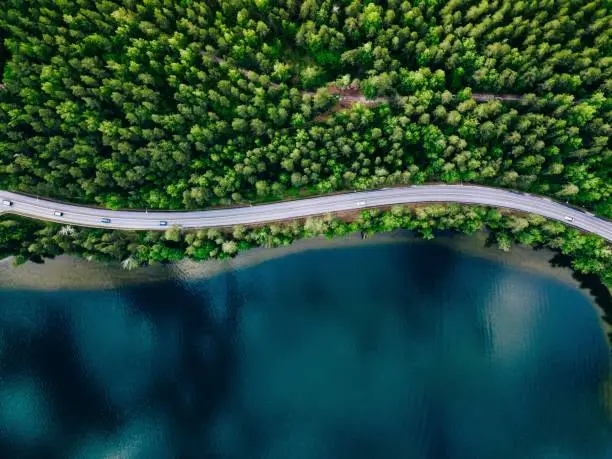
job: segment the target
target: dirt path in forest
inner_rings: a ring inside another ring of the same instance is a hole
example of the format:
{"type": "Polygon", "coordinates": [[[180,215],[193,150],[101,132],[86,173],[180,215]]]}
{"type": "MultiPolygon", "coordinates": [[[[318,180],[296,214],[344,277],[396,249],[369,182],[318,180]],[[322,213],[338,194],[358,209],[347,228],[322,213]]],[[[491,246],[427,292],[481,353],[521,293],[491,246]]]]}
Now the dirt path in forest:
{"type": "MultiPolygon", "coordinates": [[[[328,116],[332,113],[340,110],[349,108],[356,103],[360,103],[369,106],[373,106],[383,103],[387,103],[393,100],[402,100],[408,97],[406,96],[388,97],[384,96],[368,99],[359,89],[352,87],[344,88],[340,88],[333,84],[328,84],[327,89],[330,94],[339,98],[338,103],[327,112],[318,116],[319,118],[328,116]]],[[[473,93],[471,98],[479,102],[484,102],[493,100],[510,101],[521,101],[523,96],[512,94],[473,93]]],[[[253,82],[254,76],[259,76],[256,72],[237,67],[235,68],[248,79],[253,82]]],[[[215,56],[206,55],[219,65],[228,63],[225,59],[215,56]]],[[[315,96],[316,92],[304,90],[299,90],[300,94],[312,96],[315,96]]],[[[269,82],[269,86],[273,88],[279,88],[281,84],[273,82],[269,82]]],[[[5,86],[0,83],[0,90],[4,90],[5,86]]]]}
{"type": "MultiPolygon", "coordinates": [[[[332,113],[342,109],[346,109],[357,103],[363,104],[367,106],[374,106],[383,103],[387,103],[393,100],[404,100],[409,96],[401,96],[391,97],[383,96],[369,99],[362,93],[360,89],[354,87],[342,88],[330,83],[326,86],[329,93],[339,98],[338,103],[327,112],[318,116],[328,117],[332,113]]],[[[493,100],[497,100],[511,102],[518,102],[522,100],[523,96],[514,94],[472,93],[471,98],[479,102],[485,102],[493,100]]],[[[244,69],[239,67],[235,67],[241,74],[251,81],[253,81],[255,76],[259,76],[256,72],[244,69]]],[[[215,55],[203,53],[203,55],[210,58],[216,63],[220,65],[227,64],[226,60],[215,55]]],[[[300,94],[312,96],[316,96],[316,92],[304,90],[299,90],[300,94]]],[[[281,84],[270,81],[269,86],[273,88],[279,88],[281,84]]],[[[6,89],[4,85],[0,83],[0,90],[6,89]]]]}
{"type": "MultiPolygon", "coordinates": [[[[383,96],[369,99],[362,93],[360,89],[354,87],[340,88],[333,84],[328,84],[327,89],[329,93],[339,98],[338,105],[331,108],[330,112],[338,111],[338,109],[350,108],[353,104],[360,103],[370,107],[381,103],[387,103],[394,99],[402,100],[408,97],[406,96],[389,97],[383,96]]],[[[493,100],[510,101],[521,101],[523,96],[512,94],[474,93],[470,97],[479,102],[484,102],[493,100]]],[[[259,76],[256,72],[237,67],[238,71],[248,79],[252,81],[254,75],[259,76]]],[[[227,64],[226,60],[217,56],[210,56],[218,65],[227,64]]],[[[316,92],[304,90],[299,90],[300,94],[314,96],[316,92]]],[[[269,86],[275,88],[279,88],[281,84],[270,81],[269,86]]]]}

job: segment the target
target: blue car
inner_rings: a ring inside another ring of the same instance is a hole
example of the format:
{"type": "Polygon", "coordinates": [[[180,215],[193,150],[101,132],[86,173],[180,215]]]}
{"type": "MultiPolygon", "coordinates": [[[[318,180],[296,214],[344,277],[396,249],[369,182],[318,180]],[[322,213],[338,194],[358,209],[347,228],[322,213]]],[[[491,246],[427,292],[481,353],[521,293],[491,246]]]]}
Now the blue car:
{"type": "Polygon", "coordinates": [[[103,223],[110,223],[111,221],[111,219],[109,218],[102,218],[100,221],[103,223]]]}
{"type": "Polygon", "coordinates": [[[167,226],[168,224],[168,222],[166,221],[160,221],[159,224],[159,226],[167,226]]]}

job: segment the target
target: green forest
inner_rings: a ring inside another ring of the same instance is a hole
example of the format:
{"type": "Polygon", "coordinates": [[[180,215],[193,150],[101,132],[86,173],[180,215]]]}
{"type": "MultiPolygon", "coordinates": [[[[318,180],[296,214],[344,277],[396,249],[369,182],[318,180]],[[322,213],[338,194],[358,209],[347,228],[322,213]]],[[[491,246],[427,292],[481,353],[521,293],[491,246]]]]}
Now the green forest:
{"type": "MultiPolygon", "coordinates": [[[[612,218],[612,156],[610,146],[612,110],[612,13],[606,0],[71,0],[6,0],[0,12],[0,188],[111,208],[189,209],[260,202],[346,190],[408,184],[470,182],[543,194],[612,218]]],[[[249,228],[247,236],[213,246],[217,239],[197,234],[126,234],[74,228],[57,238],[58,226],[5,218],[0,229],[0,249],[28,260],[72,251],[86,256],[147,262],[229,255],[254,245],[270,244],[256,235],[271,228],[249,228]]],[[[612,252],[609,244],[552,222],[539,222],[538,236],[530,236],[533,224],[514,230],[509,222],[534,220],[532,216],[511,216],[498,220],[481,217],[476,226],[488,225],[503,248],[512,242],[551,246],[573,256],[576,269],[603,274],[610,283],[612,252]]],[[[429,219],[431,231],[448,227],[439,217],[429,219]]],[[[299,238],[310,232],[302,226],[281,240],[299,238]]],[[[353,228],[364,231],[362,215],[353,228]]],[[[398,226],[417,230],[406,221],[398,226]]]]}

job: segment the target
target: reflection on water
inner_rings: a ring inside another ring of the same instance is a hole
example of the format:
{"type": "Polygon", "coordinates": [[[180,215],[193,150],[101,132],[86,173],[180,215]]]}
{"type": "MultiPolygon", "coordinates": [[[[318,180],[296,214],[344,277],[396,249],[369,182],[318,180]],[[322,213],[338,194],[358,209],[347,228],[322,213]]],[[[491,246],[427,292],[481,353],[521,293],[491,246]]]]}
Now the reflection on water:
{"type": "Polygon", "coordinates": [[[162,282],[104,290],[34,291],[0,289],[0,457],[67,458],[285,458],[348,459],[375,458],[472,459],[549,458],[604,459],[612,457],[612,434],[600,390],[609,370],[609,351],[595,310],[582,292],[556,280],[453,251],[435,244],[396,244],[304,252],[201,280],[170,279],[162,282]]]}

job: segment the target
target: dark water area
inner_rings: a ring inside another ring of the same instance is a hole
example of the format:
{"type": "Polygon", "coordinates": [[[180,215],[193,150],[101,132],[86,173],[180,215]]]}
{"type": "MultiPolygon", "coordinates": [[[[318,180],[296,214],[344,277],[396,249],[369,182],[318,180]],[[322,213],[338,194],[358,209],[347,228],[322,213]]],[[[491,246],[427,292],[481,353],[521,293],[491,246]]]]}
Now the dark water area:
{"type": "Polygon", "coordinates": [[[610,351],[592,300],[580,289],[550,277],[428,243],[394,244],[306,251],[200,280],[174,278],[164,282],[102,290],[38,291],[0,288],[0,458],[147,458],[384,459],[389,458],[442,459],[607,459],[612,458],[612,420],[602,400],[601,387],[610,373],[610,351]]]}
{"type": "MultiPolygon", "coordinates": [[[[593,299],[601,312],[601,316],[608,329],[607,337],[609,343],[612,343],[612,292],[605,286],[597,275],[593,274],[585,274],[577,271],[573,271],[572,276],[578,283],[580,289],[586,290],[593,299]]],[[[571,269],[572,265],[572,258],[563,254],[557,253],[550,260],[551,266],[571,269]]]]}

